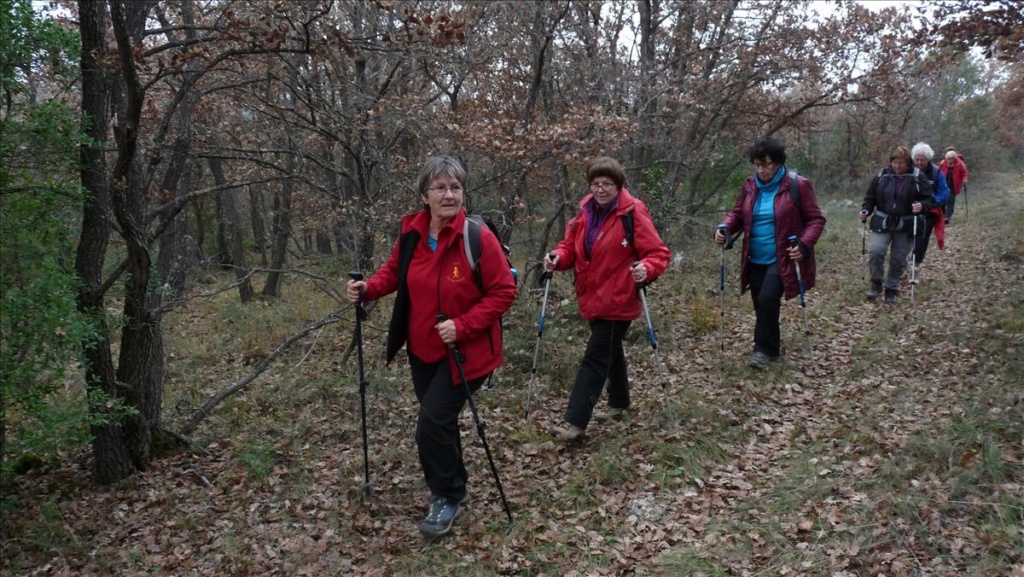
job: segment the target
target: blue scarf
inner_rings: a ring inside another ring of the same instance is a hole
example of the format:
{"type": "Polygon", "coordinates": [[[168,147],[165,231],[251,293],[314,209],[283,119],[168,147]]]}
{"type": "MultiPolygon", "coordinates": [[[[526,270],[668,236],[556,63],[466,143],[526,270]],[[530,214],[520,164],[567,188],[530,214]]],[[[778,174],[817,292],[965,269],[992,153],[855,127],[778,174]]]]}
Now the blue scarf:
{"type": "Polygon", "coordinates": [[[768,265],[776,262],[776,237],[774,210],[774,199],[780,188],[781,181],[787,170],[783,164],[772,179],[768,182],[762,182],[758,176],[754,178],[759,191],[752,208],[752,221],[749,258],[751,262],[761,265],[768,265]]]}

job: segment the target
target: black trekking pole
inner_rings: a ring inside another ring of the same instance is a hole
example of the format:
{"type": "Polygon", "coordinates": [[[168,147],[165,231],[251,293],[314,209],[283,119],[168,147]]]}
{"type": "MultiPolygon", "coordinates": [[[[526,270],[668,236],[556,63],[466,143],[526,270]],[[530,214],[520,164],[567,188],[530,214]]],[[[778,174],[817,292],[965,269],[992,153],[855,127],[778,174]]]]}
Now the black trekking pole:
{"type": "MultiPolygon", "coordinates": [[[[659,355],[657,341],[650,315],[646,297],[646,289],[647,283],[639,284],[638,282],[637,289],[641,298],[644,314],[647,323],[649,340],[654,353],[655,358],[660,377],[664,400],[666,408],[668,407],[668,401],[667,388],[668,384],[664,368],[659,355]]],[[[635,260],[630,268],[635,268],[640,262],[635,260]]]]}
{"type": "Polygon", "coordinates": [[[866,260],[866,241],[868,230],[866,219],[862,224],[863,225],[862,230],[862,282],[866,280],[867,261],[866,260]]]}
{"type": "MultiPolygon", "coordinates": [[[[368,496],[373,492],[369,474],[368,453],[368,440],[366,422],[366,392],[368,384],[365,376],[362,329],[362,322],[366,317],[366,310],[364,305],[362,291],[360,291],[360,298],[355,307],[356,311],[356,319],[355,330],[356,334],[360,400],[361,410],[361,422],[364,463],[364,479],[363,488],[368,496]]],[[[354,281],[363,281],[363,274],[358,269],[348,272],[349,277],[354,281]]]]}
{"type": "MultiPolygon", "coordinates": [[[[721,352],[725,352],[724,327],[725,279],[725,242],[720,247],[720,311],[719,336],[721,352]]],[[[728,237],[728,231],[725,224],[719,224],[718,228],[727,239],[728,237]]]]}
{"type": "MultiPolygon", "coordinates": [[[[448,345],[453,358],[469,404],[474,422],[486,454],[502,503],[510,524],[514,522],[498,473],[494,460],[485,436],[485,427],[478,414],[475,402],[462,366],[463,356],[456,343],[448,345]]],[[[448,319],[446,314],[437,314],[436,319],[440,322],[448,319]]]]}
{"type": "MultiPolygon", "coordinates": [[[[806,306],[804,285],[802,279],[801,267],[799,261],[794,261],[797,276],[801,305],[803,313],[803,317],[805,328],[805,333],[808,357],[812,358],[812,349],[810,332],[806,306]]],[[[799,247],[797,235],[789,235],[788,240],[791,247],[799,247]]]]}
{"type": "Polygon", "coordinates": [[[911,303],[914,304],[915,287],[917,283],[916,274],[916,244],[917,232],[918,214],[913,214],[912,237],[912,247],[910,259],[911,263],[910,279],[909,282],[911,290],[911,303]]]}
{"type": "MultiPolygon", "coordinates": [[[[546,305],[548,298],[550,282],[554,274],[546,270],[542,276],[544,283],[544,291],[537,333],[537,341],[536,341],[530,382],[528,388],[528,395],[526,407],[526,417],[528,417],[531,410],[532,396],[532,392],[536,378],[539,353],[539,349],[543,335],[546,315],[546,305]]],[[[547,256],[553,260],[555,256],[554,251],[547,256]]]]}
{"type": "Polygon", "coordinates": [[[966,214],[965,217],[965,222],[969,221],[969,205],[967,193],[967,183],[963,181],[962,186],[962,192],[964,196],[964,202],[966,214]]]}

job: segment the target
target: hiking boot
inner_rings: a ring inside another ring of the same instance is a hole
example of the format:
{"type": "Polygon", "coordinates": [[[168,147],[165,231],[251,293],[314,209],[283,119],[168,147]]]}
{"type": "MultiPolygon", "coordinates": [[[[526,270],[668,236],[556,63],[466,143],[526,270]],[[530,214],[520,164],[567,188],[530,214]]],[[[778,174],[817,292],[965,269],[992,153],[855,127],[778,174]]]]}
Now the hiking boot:
{"type": "Polygon", "coordinates": [[[766,369],[770,363],[778,359],[778,357],[772,357],[760,351],[754,351],[748,359],[748,364],[750,367],[762,370],[766,369]]]}
{"type": "Polygon", "coordinates": [[[612,421],[620,421],[623,417],[626,411],[626,408],[609,407],[605,410],[601,411],[595,411],[592,418],[595,421],[601,423],[606,423],[612,421]]]}
{"type": "Polygon", "coordinates": [[[468,493],[462,500],[456,503],[444,497],[438,496],[432,497],[426,518],[419,526],[419,531],[427,538],[434,539],[450,533],[454,520],[462,513],[462,505],[468,502],[468,493]]]}
{"type": "Polygon", "coordinates": [[[897,304],[899,297],[899,291],[895,289],[890,289],[886,288],[884,292],[884,303],[890,305],[897,304]]]}
{"type": "Polygon", "coordinates": [[[871,285],[865,296],[868,301],[874,301],[881,294],[883,290],[881,281],[871,281],[871,285]]]}
{"type": "Polygon", "coordinates": [[[585,430],[568,423],[563,423],[563,424],[555,427],[550,430],[550,433],[561,441],[570,442],[574,442],[580,440],[585,434],[585,430]]]}

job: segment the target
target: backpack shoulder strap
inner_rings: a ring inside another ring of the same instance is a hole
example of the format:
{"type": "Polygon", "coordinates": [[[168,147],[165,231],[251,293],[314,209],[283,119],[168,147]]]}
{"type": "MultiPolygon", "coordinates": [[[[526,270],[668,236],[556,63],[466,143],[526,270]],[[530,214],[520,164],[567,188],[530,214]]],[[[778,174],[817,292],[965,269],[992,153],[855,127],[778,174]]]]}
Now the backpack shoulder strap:
{"type": "Polygon", "coordinates": [[[464,222],[463,238],[466,256],[469,261],[471,270],[476,271],[481,254],[481,229],[483,225],[482,217],[478,215],[467,215],[464,222]]]}
{"type": "Polygon", "coordinates": [[[787,173],[791,183],[790,190],[791,199],[794,205],[799,208],[800,206],[800,194],[798,185],[799,183],[799,173],[794,169],[789,169],[787,173]]]}
{"type": "Polygon", "coordinates": [[[626,236],[627,241],[630,245],[634,245],[634,215],[632,210],[622,214],[621,220],[626,236]]]}

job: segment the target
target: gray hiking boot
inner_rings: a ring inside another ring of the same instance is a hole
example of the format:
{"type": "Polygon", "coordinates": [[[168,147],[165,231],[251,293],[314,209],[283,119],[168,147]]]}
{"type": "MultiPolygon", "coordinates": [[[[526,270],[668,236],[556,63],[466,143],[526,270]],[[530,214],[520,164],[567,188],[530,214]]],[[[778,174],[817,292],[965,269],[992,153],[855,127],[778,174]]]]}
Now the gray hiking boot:
{"type": "Polygon", "coordinates": [[[468,494],[458,502],[454,502],[444,497],[438,496],[432,497],[427,516],[419,526],[419,531],[426,537],[432,540],[445,535],[451,531],[454,520],[461,514],[464,504],[468,502],[468,494]]]}
{"type": "Polygon", "coordinates": [[[626,408],[609,407],[605,410],[600,410],[593,413],[592,419],[597,422],[602,423],[606,423],[612,421],[621,421],[626,411],[626,408]]]}
{"type": "Polygon", "coordinates": [[[551,434],[560,440],[569,443],[581,440],[585,434],[585,430],[568,423],[563,423],[563,424],[555,427],[550,430],[551,434]]]}
{"type": "Polygon", "coordinates": [[[748,364],[750,367],[762,370],[766,369],[770,363],[778,359],[778,357],[771,357],[765,353],[760,351],[754,351],[748,359],[748,364]]]}
{"type": "Polygon", "coordinates": [[[884,303],[888,305],[893,305],[897,303],[899,299],[899,290],[886,288],[884,292],[884,303]]]}
{"type": "Polygon", "coordinates": [[[871,285],[865,296],[868,301],[875,301],[883,292],[882,281],[871,281],[871,285]]]}

